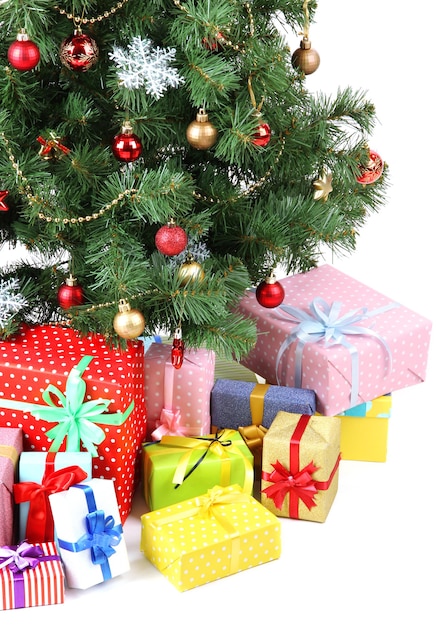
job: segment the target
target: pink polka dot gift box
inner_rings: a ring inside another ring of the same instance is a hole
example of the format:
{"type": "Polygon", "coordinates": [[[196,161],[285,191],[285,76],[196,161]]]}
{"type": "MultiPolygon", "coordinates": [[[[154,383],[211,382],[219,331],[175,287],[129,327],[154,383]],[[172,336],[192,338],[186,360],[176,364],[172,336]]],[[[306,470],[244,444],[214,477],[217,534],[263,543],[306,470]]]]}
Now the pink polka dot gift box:
{"type": "Polygon", "coordinates": [[[385,394],[425,381],[432,322],[417,313],[331,266],[326,263],[309,271],[279,280],[285,291],[284,303],[273,309],[263,308],[256,299],[254,291],[249,291],[240,302],[239,310],[244,316],[257,320],[258,339],[256,345],[242,361],[243,365],[265,379],[267,383],[315,390],[317,411],[323,415],[332,416],[385,394]]]}
{"type": "Polygon", "coordinates": [[[59,452],[87,451],[92,454],[92,477],[110,479],[114,481],[121,519],[125,521],[131,509],[133,494],[140,478],[141,445],[146,435],[146,412],[143,393],[143,342],[129,342],[127,350],[118,350],[109,347],[104,337],[94,334],[84,337],[69,327],[46,325],[33,327],[23,326],[12,341],[0,341],[0,427],[22,427],[24,451],[59,452]]]}
{"type": "Polygon", "coordinates": [[[215,355],[213,351],[203,349],[185,350],[182,366],[178,369],[174,368],[171,361],[172,346],[168,344],[153,342],[145,353],[145,396],[148,424],[148,434],[151,441],[158,441],[164,436],[181,436],[194,437],[211,434],[211,420],[210,405],[211,391],[214,384],[215,360],[215,355]]]}

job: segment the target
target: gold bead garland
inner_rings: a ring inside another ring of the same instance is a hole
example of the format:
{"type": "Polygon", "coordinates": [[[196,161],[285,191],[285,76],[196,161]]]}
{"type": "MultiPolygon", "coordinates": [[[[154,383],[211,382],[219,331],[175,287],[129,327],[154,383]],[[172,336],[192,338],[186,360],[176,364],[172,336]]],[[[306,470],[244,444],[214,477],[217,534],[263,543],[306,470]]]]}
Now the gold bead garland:
{"type": "Polygon", "coordinates": [[[58,6],[59,5],[54,6],[54,9],[59,12],[60,15],[64,15],[77,26],[89,24],[91,25],[97,22],[100,22],[114,14],[124,6],[129,0],[120,0],[116,5],[112,7],[107,11],[106,10],[103,14],[93,18],[78,17],[71,13],[69,13],[64,9],[58,6]]]}

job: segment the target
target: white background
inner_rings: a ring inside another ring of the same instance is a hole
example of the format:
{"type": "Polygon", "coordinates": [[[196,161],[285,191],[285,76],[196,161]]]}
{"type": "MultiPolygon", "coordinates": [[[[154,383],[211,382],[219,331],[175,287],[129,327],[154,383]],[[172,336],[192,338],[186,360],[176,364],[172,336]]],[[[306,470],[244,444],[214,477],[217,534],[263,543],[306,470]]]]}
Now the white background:
{"type": "MultiPolygon", "coordinates": [[[[282,557],[276,561],[181,594],[139,553],[140,516],[145,510],[141,499],[136,500],[133,512],[124,527],[131,560],[131,572],[86,591],[67,590],[65,605],[4,612],[1,624],[29,624],[29,620],[62,621],[73,618],[115,625],[126,616],[137,622],[191,625],[233,623],[326,625],[340,623],[344,626],[416,624],[443,626],[443,516],[444,423],[440,359],[443,352],[442,277],[443,190],[442,153],[443,141],[441,84],[442,76],[442,9],[440,0],[419,3],[408,0],[319,0],[317,23],[310,28],[311,44],[321,55],[321,67],[307,79],[307,89],[332,93],[347,85],[366,91],[377,107],[379,124],[369,145],[390,164],[391,186],[387,205],[367,222],[359,239],[356,252],[346,258],[325,258],[343,271],[434,321],[427,382],[393,394],[387,463],[341,462],[339,490],[325,524],[282,519],[282,557]]],[[[291,48],[299,46],[299,36],[292,36],[291,48]]],[[[8,253],[0,251],[2,262],[8,253]]]]}

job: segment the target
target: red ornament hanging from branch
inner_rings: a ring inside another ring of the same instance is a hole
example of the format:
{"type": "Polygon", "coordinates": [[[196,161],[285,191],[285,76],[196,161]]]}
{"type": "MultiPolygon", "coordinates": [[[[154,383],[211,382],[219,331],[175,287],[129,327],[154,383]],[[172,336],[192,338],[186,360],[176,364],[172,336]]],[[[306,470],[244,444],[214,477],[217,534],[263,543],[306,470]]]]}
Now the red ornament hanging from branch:
{"type": "Polygon", "coordinates": [[[23,28],[18,35],[16,41],[9,46],[8,53],[8,61],[13,67],[19,71],[28,71],[34,69],[38,64],[40,60],[40,52],[38,47],[34,42],[30,40],[25,30],[23,28]]]}
{"type": "Polygon", "coordinates": [[[172,364],[176,369],[180,369],[183,363],[184,353],[184,342],[182,338],[181,327],[177,327],[175,331],[173,341],[171,355],[171,360],[172,364]]]}
{"type": "Polygon", "coordinates": [[[5,201],[6,197],[10,194],[8,190],[0,190],[0,211],[4,212],[9,211],[9,207],[5,201]]]}
{"type": "Polygon", "coordinates": [[[258,303],[265,308],[274,308],[280,305],[283,301],[285,297],[285,292],[283,286],[277,281],[275,276],[272,274],[258,285],[255,293],[258,303]]]}
{"type": "Polygon", "coordinates": [[[94,39],[82,32],[81,29],[76,29],[73,34],[64,40],[60,47],[59,54],[62,64],[69,69],[75,72],[84,72],[88,70],[97,62],[99,55],[98,47],[94,39]]]}
{"type": "Polygon", "coordinates": [[[122,126],[121,132],[114,137],[111,148],[114,155],[117,160],[128,163],[133,162],[141,156],[142,150],[142,144],[140,139],[133,131],[132,124],[126,120],[122,126]]]}
{"type": "Polygon", "coordinates": [[[361,174],[357,177],[357,181],[361,184],[371,184],[375,182],[380,178],[383,172],[384,168],[384,163],[382,159],[379,154],[372,150],[369,150],[369,160],[366,166],[361,166],[360,169],[361,174]]]}
{"type": "Polygon", "coordinates": [[[60,307],[66,310],[74,306],[78,306],[84,304],[84,294],[82,286],[77,283],[77,279],[71,275],[66,280],[64,284],[60,286],[57,295],[57,300],[60,307]]]}
{"type": "Polygon", "coordinates": [[[168,223],[160,228],[155,235],[155,244],[159,252],[167,256],[173,256],[181,253],[187,247],[188,239],[186,232],[181,227],[177,226],[173,218],[168,223]]]}

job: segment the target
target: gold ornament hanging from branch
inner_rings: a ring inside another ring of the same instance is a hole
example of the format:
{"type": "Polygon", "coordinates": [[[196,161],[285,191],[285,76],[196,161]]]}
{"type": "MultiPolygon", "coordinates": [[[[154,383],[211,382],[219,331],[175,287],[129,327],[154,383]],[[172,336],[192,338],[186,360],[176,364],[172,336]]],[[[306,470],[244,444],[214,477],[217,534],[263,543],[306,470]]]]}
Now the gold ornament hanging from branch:
{"type": "Polygon", "coordinates": [[[290,61],[295,69],[300,69],[305,75],[309,75],[315,72],[318,68],[320,64],[320,57],[317,51],[312,48],[309,33],[310,20],[308,7],[310,0],[304,0],[303,8],[305,15],[305,20],[303,32],[299,33],[302,37],[299,48],[295,50],[290,61]]]}

